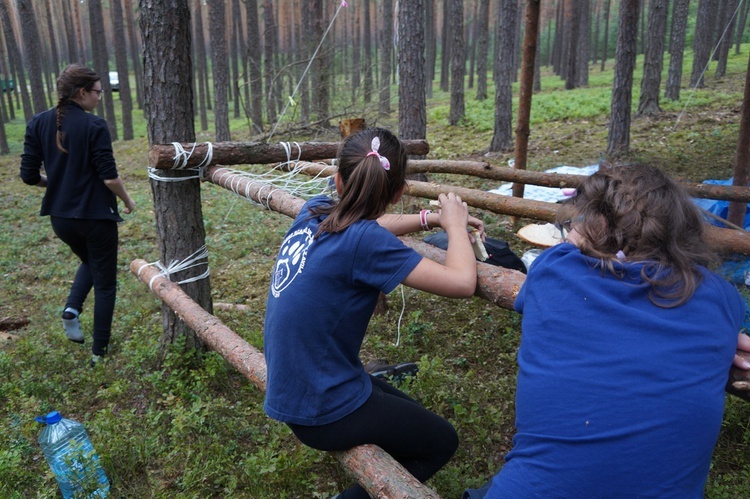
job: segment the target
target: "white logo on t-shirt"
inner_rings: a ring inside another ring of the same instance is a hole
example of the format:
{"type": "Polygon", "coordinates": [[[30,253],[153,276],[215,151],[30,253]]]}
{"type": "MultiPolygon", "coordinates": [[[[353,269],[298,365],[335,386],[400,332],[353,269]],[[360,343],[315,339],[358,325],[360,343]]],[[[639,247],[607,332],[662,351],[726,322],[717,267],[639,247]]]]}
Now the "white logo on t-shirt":
{"type": "Polygon", "coordinates": [[[281,246],[272,279],[271,290],[274,297],[279,297],[282,291],[289,286],[296,276],[301,273],[304,267],[307,252],[314,239],[312,232],[309,228],[305,227],[294,232],[287,236],[281,246]]]}

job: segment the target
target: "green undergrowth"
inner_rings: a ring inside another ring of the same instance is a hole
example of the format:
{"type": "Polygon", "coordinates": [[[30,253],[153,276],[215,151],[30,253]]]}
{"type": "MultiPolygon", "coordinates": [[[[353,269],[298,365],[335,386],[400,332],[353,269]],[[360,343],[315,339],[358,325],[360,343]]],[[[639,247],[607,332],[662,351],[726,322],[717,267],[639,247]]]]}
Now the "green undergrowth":
{"type": "MultiPolygon", "coordinates": [[[[28,326],[10,332],[16,339],[0,339],[0,434],[0,498],[57,497],[57,486],[36,442],[41,426],[32,419],[54,409],[85,424],[112,484],[112,497],[194,498],[217,497],[266,498],[330,497],[351,482],[334,458],[300,445],[288,429],[264,416],[261,393],[215,352],[199,356],[176,343],[160,366],[161,304],[129,270],[131,260],[158,260],[151,193],[146,169],[148,145],[140,122],[136,140],[115,142],[115,153],[121,173],[138,206],[120,227],[121,248],[118,298],[110,356],[94,371],[88,366],[89,350],[66,341],[58,320],[76,264],[68,249],[53,235],[48,219],[37,216],[43,191],[23,185],[17,176],[24,124],[19,118],[6,125],[12,154],[0,157],[0,319],[28,319],[28,326]]],[[[454,424],[462,440],[456,457],[429,482],[443,498],[458,498],[465,487],[480,485],[502,465],[504,454],[510,449],[514,426],[515,355],[520,336],[520,316],[479,299],[451,300],[400,288],[389,296],[386,312],[373,317],[361,360],[416,361],[419,375],[398,382],[403,389],[454,424]]],[[[655,117],[633,117],[630,161],[652,161],[672,174],[697,181],[731,176],[734,162],[748,47],[731,58],[726,78],[706,77],[706,89],[684,90],[678,103],[662,102],[663,112],[655,117]]],[[[249,305],[249,310],[216,310],[217,317],[244,339],[261,350],[264,307],[274,256],[290,221],[206,182],[201,193],[214,303],[249,305]]],[[[564,92],[560,79],[543,70],[542,91],[534,95],[528,169],[541,170],[561,165],[584,166],[598,162],[606,143],[612,75],[611,60],[605,73],[592,66],[589,87],[564,92]]],[[[493,99],[478,102],[467,88],[467,115],[460,126],[447,125],[448,96],[436,89],[428,109],[429,158],[482,160],[501,166],[514,156],[511,152],[488,153],[494,118],[493,99]]],[[[730,398],[707,489],[708,498],[750,497],[749,407],[745,402],[730,398]]],[[[510,219],[472,209],[484,221],[491,236],[506,240],[519,256],[529,247],[516,238],[510,219]]],[[[301,133],[280,132],[271,141],[337,140],[337,129],[318,129],[301,133]]],[[[371,105],[348,109],[346,117],[366,116],[369,123],[396,128],[398,116],[379,117],[371,105]]],[[[447,175],[434,175],[431,181],[484,189],[496,188],[498,182],[447,175]]],[[[254,140],[244,119],[232,120],[233,140],[254,140]]],[[[81,318],[85,332],[91,330],[90,302],[81,318]]],[[[641,69],[636,70],[634,110],[637,104],[641,69]]],[[[396,209],[413,210],[421,201],[413,200],[396,209]]],[[[198,132],[198,140],[212,140],[211,133],[198,132]]]]}

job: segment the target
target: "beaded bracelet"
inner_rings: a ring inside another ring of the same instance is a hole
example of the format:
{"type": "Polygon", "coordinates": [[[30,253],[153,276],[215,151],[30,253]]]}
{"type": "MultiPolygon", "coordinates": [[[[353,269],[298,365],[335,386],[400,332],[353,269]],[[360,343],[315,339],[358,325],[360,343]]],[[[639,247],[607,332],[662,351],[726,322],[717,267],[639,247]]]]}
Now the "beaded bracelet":
{"type": "Polygon", "coordinates": [[[424,209],[419,212],[420,222],[421,228],[426,231],[428,231],[433,230],[428,226],[427,216],[429,214],[433,211],[424,209]]]}

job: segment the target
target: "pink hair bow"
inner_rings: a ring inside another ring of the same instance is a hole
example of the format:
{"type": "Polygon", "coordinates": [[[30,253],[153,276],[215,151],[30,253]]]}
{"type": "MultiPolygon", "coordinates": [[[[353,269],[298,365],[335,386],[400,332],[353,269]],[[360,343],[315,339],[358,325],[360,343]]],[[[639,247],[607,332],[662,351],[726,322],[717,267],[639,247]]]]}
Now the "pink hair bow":
{"type": "Polygon", "coordinates": [[[377,156],[380,162],[383,169],[388,170],[390,169],[390,164],[389,160],[385,157],[379,154],[380,140],[378,136],[374,136],[371,142],[371,151],[365,156],[377,156]]]}

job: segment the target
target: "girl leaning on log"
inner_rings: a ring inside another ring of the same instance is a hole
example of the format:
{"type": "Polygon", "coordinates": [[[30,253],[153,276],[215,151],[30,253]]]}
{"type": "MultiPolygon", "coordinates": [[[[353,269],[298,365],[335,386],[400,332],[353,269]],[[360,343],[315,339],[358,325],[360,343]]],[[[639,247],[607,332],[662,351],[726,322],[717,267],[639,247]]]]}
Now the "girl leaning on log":
{"type": "Polygon", "coordinates": [[[101,98],[102,89],[100,78],[92,69],[74,63],[64,69],[57,79],[58,102],[57,107],[34,116],[27,126],[19,175],[25,183],[45,188],[40,215],[50,215],[52,228],[57,236],[67,244],[80,261],[62,316],[63,325],[68,339],[77,343],[84,343],[84,335],[80,328],[79,317],[88,294],[93,286],[95,297],[92,354],[91,364],[95,365],[106,353],[110,340],[117,285],[118,223],[123,219],[118,215],[117,197],[125,204],[124,213],[131,213],[135,205],[118,174],[112,148],[111,136],[106,121],[90,113],[95,109],[101,98]],[[40,173],[43,166],[45,174],[40,173]]]}
{"type": "MultiPolygon", "coordinates": [[[[268,368],[267,390],[264,408],[269,416],[288,424],[297,437],[307,446],[326,451],[344,450],[363,444],[376,444],[390,454],[421,482],[427,480],[451,458],[459,442],[451,424],[387,383],[366,373],[358,357],[361,345],[380,292],[389,293],[399,284],[448,297],[470,297],[476,288],[476,262],[466,227],[473,226],[485,237],[481,221],[468,215],[467,205],[454,193],[440,194],[440,212],[409,215],[385,214],[387,207],[400,199],[406,186],[407,155],[398,138],[386,129],[368,129],[343,140],[336,163],[335,185],[339,196],[338,202],[322,195],[311,199],[302,208],[280,247],[269,292],[264,330],[264,351],[268,368]],[[449,242],[444,265],[426,259],[402,243],[396,236],[440,226],[448,233],[449,242]]],[[[345,498],[370,497],[358,484],[340,494],[345,498]]]]}
{"type": "MultiPolygon", "coordinates": [[[[728,372],[734,360],[741,369],[750,367],[735,356],[736,348],[750,350],[746,334],[737,335],[743,325],[745,302],[737,290],[720,276],[705,269],[714,259],[703,238],[704,220],[683,188],[652,166],[634,165],[603,169],[587,179],[561,214],[572,223],[568,241],[548,249],[534,261],[514,306],[523,315],[516,399],[516,431],[514,446],[486,493],[487,498],[561,497],[612,497],[701,498],[721,425],[728,372]]],[[[467,491],[466,497],[482,497],[481,492],[467,491]]]]}

